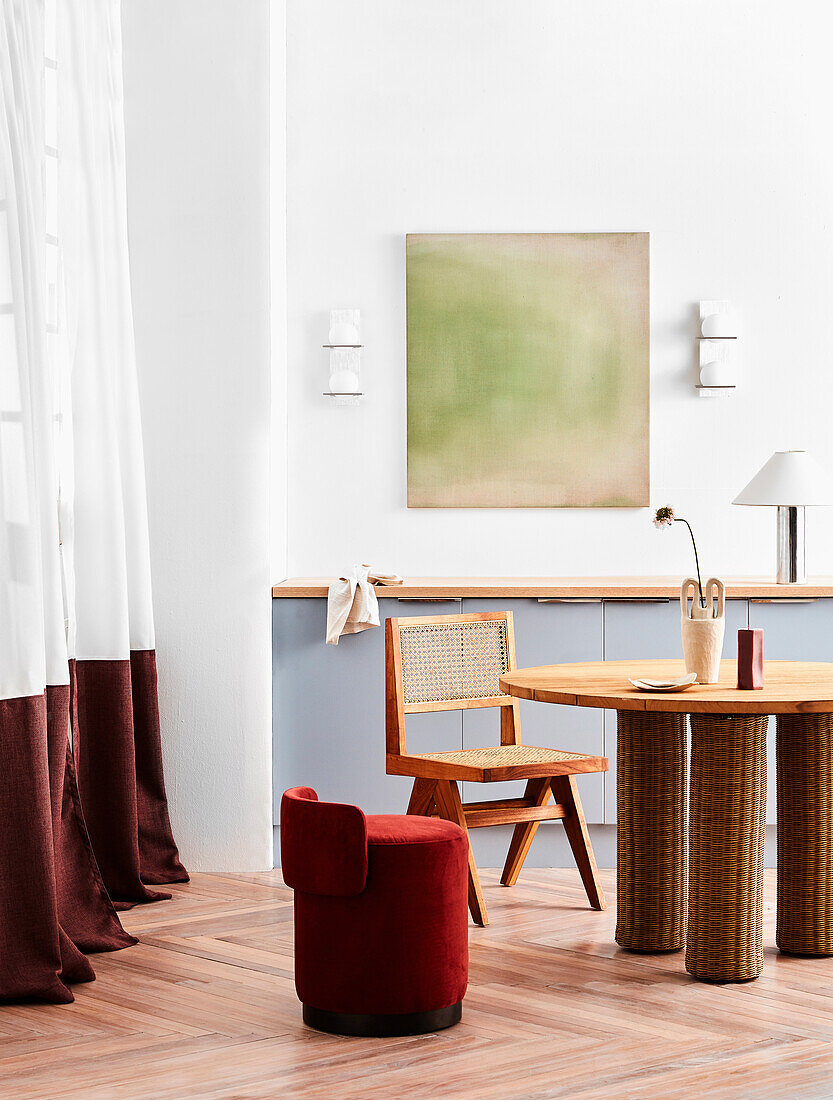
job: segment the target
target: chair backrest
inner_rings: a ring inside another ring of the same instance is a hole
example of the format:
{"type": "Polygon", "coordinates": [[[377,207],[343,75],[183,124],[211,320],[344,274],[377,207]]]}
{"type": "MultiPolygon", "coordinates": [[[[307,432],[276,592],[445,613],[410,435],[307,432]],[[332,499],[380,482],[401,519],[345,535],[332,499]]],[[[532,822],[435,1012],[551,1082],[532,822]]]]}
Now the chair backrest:
{"type": "Polygon", "coordinates": [[[517,700],[501,692],[498,678],[515,667],[515,654],[512,612],[476,613],[466,615],[395,618],[386,620],[386,726],[388,755],[406,755],[404,717],[410,713],[492,707],[501,707],[501,744],[520,744],[517,700]]]}
{"type": "Polygon", "coordinates": [[[313,789],[306,787],[288,789],[282,797],[280,814],[281,868],[286,885],[305,893],[334,896],[354,896],[364,891],[368,867],[366,818],[360,808],[349,804],[321,802],[313,789]]]}

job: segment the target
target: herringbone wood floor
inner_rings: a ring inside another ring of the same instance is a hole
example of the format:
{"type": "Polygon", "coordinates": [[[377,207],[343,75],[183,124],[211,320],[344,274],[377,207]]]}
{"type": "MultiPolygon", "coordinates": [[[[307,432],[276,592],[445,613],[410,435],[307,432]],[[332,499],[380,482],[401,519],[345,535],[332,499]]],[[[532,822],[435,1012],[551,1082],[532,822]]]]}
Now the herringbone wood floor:
{"type": "MultiPolygon", "coordinates": [[[[330,1100],[396,1100],[560,1097],[581,1098],[717,1098],[721,1100],[833,1096],[833,960],[790,960],[774,952],[774,878],[767,873],[766,974],[752,984],[716,987],[693,983],[685,974],[682,955],[638,956],[619,952],[613,942],[614,912],[589,912],[575,871],[529,871],[511,891],[498,886],[496,872],[483,873],[491,927],[471,930],[471,975],[462,1024],[448,1031],[422,1037],[382,1040],[348,1039],[314,1033],[302,1025],[292,982],[292,904],[278,872],[258,875],[198,875],[169,902],[126,912],[123,923],[143,941],[136,948],[95,958],[98,981],[77,988],[74,1006],[0,1006],[0,1097],[99,1100],[122,1098],[326,1098],[330,1100]]],[[[610,900],[615,897],[613,873],[605,872],[603,881],[610,900]]]]}

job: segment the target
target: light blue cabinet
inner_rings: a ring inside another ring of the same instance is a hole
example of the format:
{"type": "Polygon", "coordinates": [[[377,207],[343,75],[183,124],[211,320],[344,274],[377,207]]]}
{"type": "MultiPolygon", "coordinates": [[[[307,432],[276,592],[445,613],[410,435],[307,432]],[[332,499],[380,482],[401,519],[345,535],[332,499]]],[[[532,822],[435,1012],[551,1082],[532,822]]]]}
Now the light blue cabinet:
{"type": "Polygon", "coordinates": [[[833,662],[833,599],[821,599],[807,600],[798,597],[766,601],[753,599],[749,600],[749,627],[764,629],[764,659],[776,660],[823,661],[833,662]]]}
{"type": "MultiPolygon", "coordinates": [[[[377,628],[343,639],[338,647],[325,646],[326,601],[319,598],[273,599],[274,776],[277,814],[280,793],[288,786],[308,783],[325,798],[355,802],[369,812],[404,812],[412,781],[385,773],[384,688],[384,632],[377,628]]],[[[540,602],[535,599],[467,599],[412,601],[381,597],[381,618],[512,609],[514,616],[518,663],[520,667],[564,662],[682,656],[678,601],[625,600],[540,602]]],[[[608,774],[578,779],[588,822],[610,824],[616,821],[616,712],[521,702],[521,734],[527,743],[604,755],[611,761],[608,774]]],[[[749,625],[763,628],[765,659],[833,660],[833,599],[804,600],[787,597],[775,601],[727,600],[724,657],[736,656],[736,629],[749,625]]],[[[496,710],[409,715],[408,747],[415,751],[435,751],[500,743],[496,710]]],[[[502,866],[511,829],[476,831],[475,852],[482,866],[502,866]]],[[[562,829],[543,826],[530,854],[530,865],[563,865],[562,829]]],[[[513,785],[467,785],[466,800],[511,796],[521,790],[513,785]]],[[[773,722],[768,749],[769,779],[768,821],[775,821],[774,728],[773,722]]]]}
{"type": "MultiPolygon", "coordinates": [[[[412,783],[411,779],[385,774],[384,630],[376,627],[342,639],[338,646],[325,645],[326,607],[325,599],[273,599],[273,701],[275,824],[282,790],[298,784],[314,787],[323,799],[356,803],[369,813],[405,812],[412,783]]],[[[460,711],[408,716],[408,748],[414,751],[441,751],[462,747],[462,715],[460,711]]],[[[406,601],[380,599],[380,617],[461,613],[461,600],[406,601]]]]}
{"type": "MultiPolygon", "coordinates": [[[[606,601],[604,607],[604,660],[633,660],[675,657],[682,657],[682,649],[679,601],[606,601]]],[[[605,823],[616,823],[616,711],[605,711],[605,755],[609,758],[610,768],[605,777],[605,823]]],[[[723,653],[726,658],[736,656],[736,630],[747,625],[747,600],[728,600],[725,605],[726,630],[723,653]]]]}

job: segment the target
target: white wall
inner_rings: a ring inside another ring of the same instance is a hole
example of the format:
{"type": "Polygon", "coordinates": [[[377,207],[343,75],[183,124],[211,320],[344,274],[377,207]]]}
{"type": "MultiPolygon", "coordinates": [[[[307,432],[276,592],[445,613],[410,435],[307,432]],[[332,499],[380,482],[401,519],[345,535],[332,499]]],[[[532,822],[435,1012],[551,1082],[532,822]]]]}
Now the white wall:
{"type": "Polygon", "coordinates": [[[272,577],[281,578],[287,575],[288,534],[287,525],[287,400],[286,221],[286,0],[270,0],[270,229],[272,416],[271,484],[272,494],[270,543],[271,549],[272,577]]]}
{"type": "Polygon", "coordinates": [[[185,863],[192,869],[259,869],[271,866],[271,761],[269,499],[269,14],[267,0],[123,0],[129,219],[136,335],[145,440],[164,753],[173,822],[185,863]]]}
{"type": "MultiPolygon", "coordinates": [[[[833,375],[827,317],[833,288],[833,144],[829,139],[831,80],[825,8],[813,0],[705,0],[695,4],[634,0],[454,0],[288,0],[289,574],[330,574],[357,560],[411,574],[683,573],[692,567],[685,531],[655,532],[648,511],[408,511],[405,506],[405,232],[650,230],[652,275],[652,499],[690,517],[700,541],[704,570],[721,574],[765,574],[774,570],[775,517],[769,510],[733,508],[728,503],[775,448],[807,447],[833,469],[833,375]],[[743,387],[732,400],[697,398],[693,312],[700,298],[732,299],[745,322],[743,387]],[[356,410],[333,409],[321,395],[327,375],[323,344],[330,307],[356,306],[363,310],[365,404],[356,410]]],[[[812,573],[833,572],[833,509],[808,517],[808,566],[812,573]]]]}

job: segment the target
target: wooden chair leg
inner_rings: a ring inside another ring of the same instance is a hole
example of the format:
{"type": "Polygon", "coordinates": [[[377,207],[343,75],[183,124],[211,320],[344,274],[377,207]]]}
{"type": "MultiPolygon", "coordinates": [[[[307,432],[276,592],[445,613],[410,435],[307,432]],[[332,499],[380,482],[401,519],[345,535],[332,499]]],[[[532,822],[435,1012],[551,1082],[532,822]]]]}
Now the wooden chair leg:
{"type": "MultiPolygon", "coordinates": [[[[439,780],[436,785],[434,797],[440,816],[459,825],[468,833],[464,810],[456,781],[439,780]]],[[[469,837],[468,900],[473,921],[480,926],[488,925],[489,921],[469,837]]]]}
{"type": "MultiPolygon", "coordinates": [[[[501,884],[508,887],[515,885],[532,842],[539,826],[540,822],[521,822],[515,826],[507,857],[501,878],[501,884]]],[[[550,781],[546,778],[529,780],[523,797],[535,807],[545,805],[549,799],[551,791],[550,781]]]]}
{"type": "Polygon", "coordinates": [[[550,782],[555,801],[563,806],[566,812],[563,821],[564,827],[591,906],[595,910],[606,910],[606,903],[600,881],[588,831],[576,785],[575,777],[571,775],[553,777],[550,782]]]}
{"type": "Polygon", "coordinates": [[[434,802],[434,792],[437,780],[422,778],[416,778],[412,790],[406,813],[410,815],[423,816],[431,816],[431,809],[434,802]]]}

